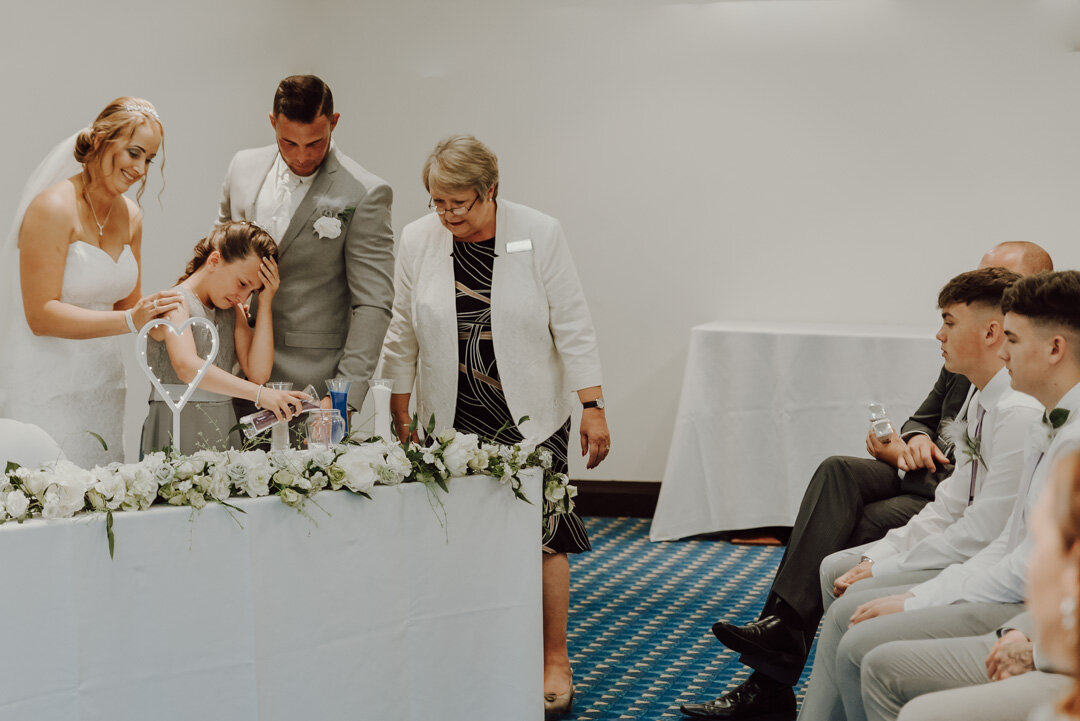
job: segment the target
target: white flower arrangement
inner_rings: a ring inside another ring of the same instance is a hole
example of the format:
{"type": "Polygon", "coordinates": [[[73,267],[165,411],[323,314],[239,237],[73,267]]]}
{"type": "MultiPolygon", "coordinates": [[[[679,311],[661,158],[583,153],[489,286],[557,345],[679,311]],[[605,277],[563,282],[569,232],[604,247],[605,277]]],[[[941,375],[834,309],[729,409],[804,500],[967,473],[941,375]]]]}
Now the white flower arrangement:
{"type": "Polygon", "coordinates": [[[168,452],[152,452],[135,464],[113,463],[87,470],[62,460],[31,469],[10,462],[0,480],[0,523],[38,518],[70,518],[84,513],[107,512],[110,554],[113,548],[111,513],[145,510],[157,502],[200,509],[213,502],[243,512],[227,502],[230,498],[277,495],[282,502],[303,511],[306,501],[324,489],[347,490],[370,498],[369,492],[376,485],[394,485],[404,482],[423,482],[433,494],[436,488],[449,493],[447,482],[453,477],[488,474],[510,489],[518,499],[528,501],[522,490],[522,473],[544,473],[543,494],[555,513],[571,512],[577,492],[564,474],[551,474],[551,452],[528,445],[503,446],[481,443],[476,435],[450,431],[437,437],[429,436],[425,444],[388,442],[378,439],[360,443],[351,442],[326,449],[265,452],[258,450],[199,451],[190,455],[168,452]]]}
{"type": "Polygon", "coordinates": [[[981,438],[971,436],[968,430],[968,423],[966,418],[954,418],[944,424],[940,435],[955,448],[957,461],[962,457],[966,459],[968,463],[978,463],[988,470],[988,466],[981,452],[981,438]]]}

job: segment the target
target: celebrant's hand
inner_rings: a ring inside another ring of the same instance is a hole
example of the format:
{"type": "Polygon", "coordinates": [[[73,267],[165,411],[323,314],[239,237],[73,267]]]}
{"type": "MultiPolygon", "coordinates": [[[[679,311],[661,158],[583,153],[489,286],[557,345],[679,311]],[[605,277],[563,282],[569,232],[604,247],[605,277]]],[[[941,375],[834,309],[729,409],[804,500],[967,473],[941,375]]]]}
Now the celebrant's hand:
{"type": "Polygon", "coordinates": [[[280,285],[280,278],[277,263],[273,258],[268,256],[263,258],[259,270],[259,276],[263,284],[262,288],[259,292],[259,302],[265,304],[270,304],[280,285]]]}
{"type": "Polygon", "coordinates": [[[1035,670],[1033,651],[1034,645],[1032,641],[1018,629],[1009,629],[994,644],[985,662],[988,678],[992,681],[998,681],[1035,670]]]}
{"type": "Polygon", "coordinates": [[[833,591],[835,596],[840,597],[853,584],[858,581],[872,576],[872,561],[865,559],[858,564],[843,574],[834,581],[834,586],[833,591]]]}
{"type": "Polygon", "coordinates": [[[849,626],[853,626],[864,621],[880,616],[903,612],[905,600],[915,596],[912,592],[877,598],[860,605],[851,616],[849,626]]]}
{"type": "Polygon", "coordinates": [[[264,386],[259,393],[259,407],[273,411],[278,420],[289,420],[302,410],[302,400],[312,400],[310,396],[300,391],[289,391],[273,389],[264,386]]]}
{"type": "Polygon", "coordinates": [[[140,298],[132,308],[132,320],[138,330],[153,319],[161,317],[183,306],[182,296],[178,290],[165,290],[140,298]]]}
{"type": "Polygon", "coordinates": [[[908,439],[907,444],[909,450],[911,467],[907,470],[926,468],[932,472],[938,470],[935,461],[943,465],[948,463],[948,459],[936,444],[927,435],[919,433],[908,439]]]}
{"type": "Polygon", "coordinates": [[[609,431],[603,409],[599,408],[587,408],[582,411],[580,427],[581,451],[583,457],[588,455],[587,469],[591,469],[599,465],[608,455],[611,443],[609,431]]]}

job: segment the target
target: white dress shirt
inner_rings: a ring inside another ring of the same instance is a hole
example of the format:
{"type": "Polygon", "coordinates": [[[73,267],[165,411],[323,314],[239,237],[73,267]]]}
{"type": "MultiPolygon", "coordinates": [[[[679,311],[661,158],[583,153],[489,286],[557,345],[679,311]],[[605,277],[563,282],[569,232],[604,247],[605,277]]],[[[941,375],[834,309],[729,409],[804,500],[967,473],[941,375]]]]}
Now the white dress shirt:
{"type": "Polygon", "coordinates": [[[1077,448],[1080,442],[1080,383],[1063,397],[1057,406],[1071,412],[1065,424],[1052,434],[1052,439],[1044,454],[1042,444],[1048,435],[1047,427],[1041,420],[1031,425],[1026,445],[1024,473],[1011,514],[1003,530],[991,543],[967,561],[949,566],[937,576],[911,589],[914,596],[905,600],[904,609],[911,610],[962,602],[1017,603],[1023,601],[1031,542],[1027,529],[1027,520],[1044,486],[1057,455],[1066,449],[1077,448]]]}
{"type": "Polygon", "coordinates": [[[902,527],[890,530],[883,539],[869,548],[864,555],[873,560],[872,573],[876,577],[909,570],[939,569],[967,560],[993,541],[1003,529],[1012,510],[1023,472],[1025,440],[1031,426],[1041,418],[1042,406],[1033,398],[1011,388],[1008,371],[1004,367],[981,389],[970,396],[964,410],[958,416],[966,419],[968,436],[975,438],[978,430],[978,408],[984,408],[979,448],[983,461],[976,465],[974,491],[972,495],[972,460],[960,446],[956,448],[956,465],[952,475],[937,486],[934,499],[902,527]]]}
{"type": "Polygon", "coordinates": [[[293,216],[310,188],[316,173],[306,177],[298,176],[291,171],[279,153],[269,171],[266,178],[259,191],[255,206],[255,223],[268,232],[279,243],[287,230],[293,216]]]}

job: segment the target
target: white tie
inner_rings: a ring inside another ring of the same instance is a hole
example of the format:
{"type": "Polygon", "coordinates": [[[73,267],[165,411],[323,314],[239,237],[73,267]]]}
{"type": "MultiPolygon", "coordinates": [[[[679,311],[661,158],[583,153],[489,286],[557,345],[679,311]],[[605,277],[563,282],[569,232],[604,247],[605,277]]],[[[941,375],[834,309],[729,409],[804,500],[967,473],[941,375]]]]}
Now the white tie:
{"type": "Polygon", "coordinates": [[[300,179],[286,168],[279,176],[277,186],[277,191],[275,195],[275,208],[272,218],[272,226],[270,232],[278,243],[282,241],[291,221],[292,211],[292,200],[293,192],[299,185],[300,179]]]}

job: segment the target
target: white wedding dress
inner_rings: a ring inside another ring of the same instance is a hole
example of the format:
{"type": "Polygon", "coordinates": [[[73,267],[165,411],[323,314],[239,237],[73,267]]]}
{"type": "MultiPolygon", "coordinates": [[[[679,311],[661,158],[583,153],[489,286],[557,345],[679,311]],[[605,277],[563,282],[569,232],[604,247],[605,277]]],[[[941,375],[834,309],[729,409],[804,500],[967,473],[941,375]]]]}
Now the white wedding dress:
{"type": "MultiPolygon", "coordinates": [[[[124,460],[123,424],[126,384],[120,344],[123,340],[132,341],[128,335],[76,340],[32,335],[19,302],[17,316],[10,318],[8,338],[3,339],[3,393],[0,399],[0,416],[38,425],[53,437],[69,460],[84,468],[124,460]],[[91,432],[101,436],[109,449],[104,449],[91,432]]],[[[137,284],[139,267],[129,245],[116,260],[103,250],[80,240],[69,244],[60,301],[93,310],[111,310],[116,302],[128,296],[137,284]]]]}

